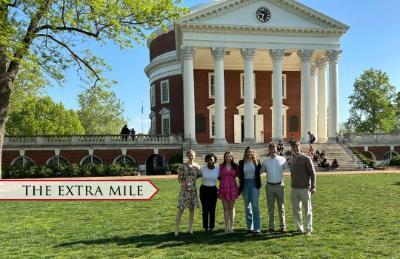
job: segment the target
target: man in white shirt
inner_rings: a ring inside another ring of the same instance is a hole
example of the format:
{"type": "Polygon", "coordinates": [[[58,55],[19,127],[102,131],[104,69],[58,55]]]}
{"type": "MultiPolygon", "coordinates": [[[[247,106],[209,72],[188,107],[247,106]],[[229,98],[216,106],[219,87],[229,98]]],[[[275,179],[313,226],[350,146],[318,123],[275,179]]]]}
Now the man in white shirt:
{"type": "Polygon", "coordinates": [[[284,182],[283,171],[289,169],[288,164],[284,157],[277,154],[277,148],[276,144],[272,143],[269,146],[269,156],[263,161],[262,165],[261,172],[266,172],[267,174],[266,193],[268,210],[269,222],[269,232],[274,232],[274,215],[275,199],[277,202],[279,215],[280,225],[280,231],[285,233],[287,230],[285,221],[284,198],[284,182]]]}

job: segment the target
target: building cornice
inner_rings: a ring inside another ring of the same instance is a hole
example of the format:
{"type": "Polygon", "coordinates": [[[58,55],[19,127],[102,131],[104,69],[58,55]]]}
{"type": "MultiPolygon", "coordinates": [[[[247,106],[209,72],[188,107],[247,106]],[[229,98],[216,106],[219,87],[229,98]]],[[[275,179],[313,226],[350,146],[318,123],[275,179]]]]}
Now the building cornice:
{"type": "Polygon", "coordinates": [[[150,64],[145,67],[144,71],[148,77],[157,69],[168,66],[180,63],[180,60],[177,58],[176,51],[172,51],[165,53],[153,59],[150,63],[150,64]]]}
{"type": "Polygon", "coordinates": [[[219,25],[195,23],[189,23],[185,24],[181,24],[176,26],[184,32],[186,31],[195,32],[226,34],[263,35],[276,36],[295,36],[320,37],[335,36],[339,36],[343,35],[346,31],[339,29],[335,29],[325,28],[321,29],[317,28],[309,28],[277,27],[250,26],[240,25],[219,25]]]}
{"type": "MultiPolygon", "coordinates": [[[[330,28],[334,28],[346,32],[350,27],[313,9],[306,6],[296,1],[292,0],[262,0],[268,2],[281,8],[298,16],[310,21],[323,27],[330,28]]],[[[212,5],[206,8],[200,10],[196,12],[190,13],[182,17],[176,21],[177,24],[190,23],[197,23],[211,19],[217,17],[223,16],[225,13],[233,11],[254,3],[260,2],[260,0],[227,0],[215,5],[212,5]]]]}

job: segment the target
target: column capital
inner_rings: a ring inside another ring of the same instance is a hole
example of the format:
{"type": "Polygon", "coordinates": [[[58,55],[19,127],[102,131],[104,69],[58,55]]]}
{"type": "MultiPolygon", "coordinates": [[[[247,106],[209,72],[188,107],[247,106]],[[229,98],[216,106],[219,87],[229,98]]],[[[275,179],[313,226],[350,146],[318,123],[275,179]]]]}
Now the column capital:
{"type": "Polygon", "coordinates": [[[324,57],[319,57],[316,62],[316,65],[318,69],[324,69],[327,63],[327,57],[323,56],[324,57]]]}
{"type": "Polygon", "coordinates": [[[310,49],[299,49],[297,53],[299,57],[302,62],[310,62],[313,54],[314,50],[310,49]]]}
{"type": "Polygon", "coordinates": [[[342,52],[342,50],[330,50],[326,52],[328,61],[331,62],[337,63],[340,56],[342,52]]]}
{"type": "Polygon", "coordinates": [[[186,46],[182,47],[182,53],[185,60],[188,60],[193,59],[194,54],[195,50],[194,47],[190,46],[186,46]]]}
{"type": "Polygon", "coordinates": [[[253,59],[254,57],[255,52],[255,48],[242,48],[241,51],[241,56],[242,54],[243,58],[248,59],[253,59]]]}
{"type": "Polygon", "coordinates": [[[211,53],[214,58],[214,60],[222,60],[224,58],[225,52],[225,47],[212,47],[211,49],[211,53]]]}
{"type": "Polygon", "coordinates": [[[317,66],[314,62],[311,66],[310,71],[311,76],[314,76],[316,72],[317,68],[317,66]]]}
{"type": "Polygon", "coordinates": [[[271,57],[273,60],[274,61],[282,61],[284,55],[284,51],[286,50],[282,49],[270,49],[269,53],[271,57]]]}

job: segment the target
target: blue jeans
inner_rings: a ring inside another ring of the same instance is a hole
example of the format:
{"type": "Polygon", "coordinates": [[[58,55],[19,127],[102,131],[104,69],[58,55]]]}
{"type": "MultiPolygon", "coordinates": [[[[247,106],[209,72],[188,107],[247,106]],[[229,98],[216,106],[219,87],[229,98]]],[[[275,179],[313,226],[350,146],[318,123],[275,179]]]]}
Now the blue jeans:
{"type": "Polygon", "coordinates": [[[242,193],[245,205],[245,215],[246,219],[247,229],[248,230],[260,231],[261,227],[260,226],[260,219],[259,202],[259,198],[260,190],[256,188],[255,180],[244,179],[244,187],[242,193]]]}

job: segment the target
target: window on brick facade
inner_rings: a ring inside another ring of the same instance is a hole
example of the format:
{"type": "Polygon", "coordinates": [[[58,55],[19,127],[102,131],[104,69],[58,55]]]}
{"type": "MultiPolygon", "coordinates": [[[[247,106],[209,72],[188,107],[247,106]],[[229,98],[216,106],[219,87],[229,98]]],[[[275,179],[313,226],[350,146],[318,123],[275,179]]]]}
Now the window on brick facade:
{"type": "Polygon", "coordinates": [[[195,119],[196,127],[196,133],[201,133],[206,132],[206,119],[204,115],[200,114],[198,116],[197,114],[195,119]]]}
{"type": "Polygon", "coordinates": [[[102,160],[98,157],[93,155],[90,155],[85,157],[81,160],[80,164],[83,165],[101,165],[103,164],[102,160]]]}
{"type": "Polygon", "coordinates": [[[297,116],[291,116],[289,119],[289,130],[290,132],[294,132],[299,130],[299,121],[297,116]]]}
{"type": "MultiPolygon", "coordinates": [[[[244,88],[245,82],[244,84],[245,80],[244,77],[244,73],[241,73],[240,76],[240,84],[241,98],[244,99],[244,92],[245,94],[244,88]]],[[[256,83],[255,74],[253,74],[253,89],[254,99],[256,99],[256,83]]]]}
{"type": "Polygon", "coordinates": [[[35,164],[34,160],[29,157],[25,156],[20,156],[16,158],[11,162],[11,166],[26,167],[30,167],[35,165],[35,164]]]}
{"type": "Polygon", "coordinates": [[[126,165],[133,166],[137,166],[137,164],[136,162],[131,156],[127,155],[120,155],[114,159],[113,164],[126,165]]]}
{"type": "Polygon", "coordinates": [[[155,95],[155,85],[153,85],[155,84],[151,85],[150,90],[151,106],[152,107],[156,106],[155,105],[156,100],[155,95]]]}
{"type": "Polygon", "coordinates": [[[208,84],[209,94],[209,98],[214,98],[215,96],[215,80],[214,73],[208,73],[208,84]]]}
{"type": "Polygon", "coordinates": [[[170,115],[168,114],[164,114],[166,115],[162,115],[162,135],[168,136],[169,134],[170,136],[170,115]]]}
{"type": "MultiPolygon", "coordinates": [[[[286,99],[287,85],[286,80],[287,82],[286,78],[286,74],[282,74],[282,99],[286,99]]],[[[273,99],[274,94],[273,77],[273,73],[272,75],[272,79],[271,77],[272,83],[271,82],[272,88],[272,92],[271,90],[272,96],[271,94],[272,98],[270,99],[273,99]]]]}
{"type": "Polygon", "coordinates": [[[60,156],[54,156],[52,157],[48,160],[46,164],[49,165],[53,165],[68,166],[70,165],[69,161],[64,157],[60,156]]]}
{"type": "Polygon", "coordinates": [[[163,81],[162,80],[160,84],[161,86],[161,104],[168,103],[169,103],[169,81],[167,80],[163,81]]]}
{"type": "Polygon", "coordinates": [[[210,138],[214,138],[215,136],[215,115],[212,113],[210,113],[209,118],[209,126],[210,134],[210,138]]]}
{"type": "Polygon", "coordinates": [[[151,125],[150,134],[155,135],[156,135],[156,118],[155,116],[151,118],[151,125]]]}

